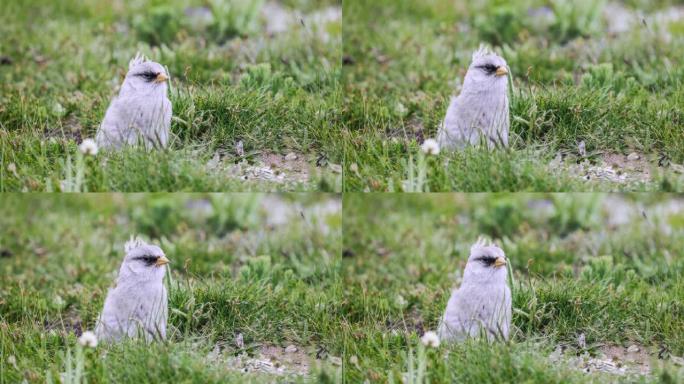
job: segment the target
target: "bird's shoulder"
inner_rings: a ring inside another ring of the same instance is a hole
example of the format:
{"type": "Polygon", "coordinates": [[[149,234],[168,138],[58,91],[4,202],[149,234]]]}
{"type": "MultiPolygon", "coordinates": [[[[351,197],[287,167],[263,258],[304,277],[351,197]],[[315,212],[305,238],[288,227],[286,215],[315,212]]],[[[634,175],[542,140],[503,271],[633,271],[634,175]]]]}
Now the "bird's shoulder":
{"type": "Polygon", "coordinates": [[[118,97],[113,98],[105,114],[104,123],[119,122],[121,116],[125,115],[130,110],[131,106],[135,106],[135,101],[129,98],[117,96],[118,97]]]}
{"type": "Polygon", "coordinates": [[[144,104],[148,102],[150,98],[146,96],[143,96],[135,94],[128,94],[124,95],[120,95],[113,99],[112,104],[120,105],[121,106],[134,105],[138,106],[144,104]]]}
{"type": "Polygon", "coordinates": [[[448,110],[446,111],[456,111],[458,108],[460,103],[461,103],[460,99],[461,97],[460,95],[458,96],[452,96],[450,100],[448,110]]]}
{"type": "MultiPolygon", "coordinates": [[[[464,297],[469,297],[478,298],[486,296],[490,296],[495,293],[502,288],[498,286],[493,284],[485,283],[487,284],[471,283],[463,283],[458,289],[458,294],[464,297]]],[[[507,286],[504,288],[508,288],[507,286]]]]}

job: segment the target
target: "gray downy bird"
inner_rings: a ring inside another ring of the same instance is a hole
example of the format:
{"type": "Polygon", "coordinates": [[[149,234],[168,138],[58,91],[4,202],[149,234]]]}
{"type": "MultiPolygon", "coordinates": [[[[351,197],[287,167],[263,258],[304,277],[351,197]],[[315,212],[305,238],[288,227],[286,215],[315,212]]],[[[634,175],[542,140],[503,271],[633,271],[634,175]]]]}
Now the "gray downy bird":
{"type": "Polygon", "coordinates": [[[163,284],[166,266],[169,262],[164,253],[158,246],[148,244],[136,237],[125,244],[125,257],[120,269],[115,285],[109,291],[106,297],[103,310],[98,319],[95,332],[99,341],[118,341],[124,338],[133,338],[144,337],[148,342],[157,339],[165,339],[168,312],[167,291],[163,284]]]}
{"type": "Polygon", "coordinates": [[[497,146],[508,147],[509,121],[509,103],[507,95],[507,75],[509,71],[506,62],[503,58],[482,47],[472,55],[472,61],[466,74],[460,95],[452,98],[444,120],[439,130],[437,140],[441,149],[446,150],[462,149],[469,145],[485,144],[491,149],[497,146]]]}
{"type": "Polygon", "coordinates": [[[508,340],[511,320],[511,292],[507,282],[506,258],[502,249],[486,242],[482,238],[478,240],[471,248],[470,255],[465,268],[462,283],[458,289],[454,290],[448,302],[445,313],[441,320],[438,330],[439,339],[444,342],[460,342],[469,337],[477,337],[485,334],[489,341],[500,339],[508,340]]]}
{"type": "Polygon", "coordinates": [[[164,148],[168,145],[172,112],[172,106],[167,96],[167,85],[168,75],[164,67],[158,63],[148,60],[139,54],[129,62],[129,69],[118,96],[113,99],[97,132],[96,139],[98,147],[106,149],[119,149],[124,146],[142,144],[148,149],[157,148],[164,148]]]}

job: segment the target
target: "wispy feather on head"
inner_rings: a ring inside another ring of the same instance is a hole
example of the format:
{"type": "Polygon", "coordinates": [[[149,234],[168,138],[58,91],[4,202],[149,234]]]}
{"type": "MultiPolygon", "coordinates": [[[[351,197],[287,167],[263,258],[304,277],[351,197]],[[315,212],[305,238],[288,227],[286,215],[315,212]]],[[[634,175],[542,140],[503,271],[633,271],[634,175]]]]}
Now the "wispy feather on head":
{"type": "Polygon", "coordinates": [[[483,236],[481,236],[483,235],[479,236],[476,242],[471,247],[471,253],[472,253],[481,248],[487,247],[493,245],[490,241],[483,236]]]}
{"type": "Polygon", "coordinates": [[[126,253],[141,246],[147,245],[147,244],[143,239],[138,236],[134,237],[131,235],[130,239],[125,244],[124,249],[126,253]]]}
{"type": "Polygon", "coordinates": [[[494,53],[486,44],[482,43],[477,50],[473,52],[472,59],[474,61],[479,58],[489,55],[494,54],[494,53]]]}
{"type": "Polygon", "coordinates": [[[139,52],[137,52],[135,57],[129,61],[129,70],[136,66],[137,65],[148,61],[148,58],[139,52]]]}

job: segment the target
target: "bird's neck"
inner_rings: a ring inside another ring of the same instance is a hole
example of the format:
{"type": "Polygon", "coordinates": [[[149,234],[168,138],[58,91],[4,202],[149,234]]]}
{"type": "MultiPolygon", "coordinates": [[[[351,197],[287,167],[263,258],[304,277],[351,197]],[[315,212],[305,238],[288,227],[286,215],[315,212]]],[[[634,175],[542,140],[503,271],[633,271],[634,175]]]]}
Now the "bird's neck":
{"type": "Polygon", "coordinates": [[[491,87],[464,87],[461,92],[461,95],[468,100],[471,100],[475,102],[481,102],[502,101],[507,98],[505,86],[501,87],[495,85],[491,87]]]}
{"type": "Polygon", "coordinates": [[[465,275],[461,286],[482,287],[497,285],[505,285],[507,281],[507,278],[505,274],[501,274],[495,275],[488,274],[484,276],[476,274],[465,275]]]}
{"type": "Polygon", "coordinates": [[[163,275],[160,277],[153,274],[143,273],[135,273],[127,271],[124,273],[120,274],[117,280],[117,286],[133,286],[154,285],[163,284],[163,275]]]}
{"type": "Polygon", "coordinates": [[[142,88],[141,87],[137,87],[125,81],[119,93],[119,97],[131,97],[158,98],[165,97],[167,93],[167,88],[165,84],[160,84],[155,86],[142,88]]]}

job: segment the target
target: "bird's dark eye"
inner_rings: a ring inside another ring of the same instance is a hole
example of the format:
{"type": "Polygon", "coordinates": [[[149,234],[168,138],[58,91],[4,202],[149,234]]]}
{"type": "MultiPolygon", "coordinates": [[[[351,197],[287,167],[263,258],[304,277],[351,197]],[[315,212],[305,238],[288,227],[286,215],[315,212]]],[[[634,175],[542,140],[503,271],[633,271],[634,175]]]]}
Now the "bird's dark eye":
{"type": "Polygon", "coordinates": [[[496,260],[496,257],[488,256],[482,256],[475,259],[476,260],[480,262],[484,265],[486,266],[490,266],[494,264],[496,260]]]}
{"type": "Polygon", "coordinates": [[[148,71],[147,72],[143,72],[136,75],[140,77],[141,77],[147,81],[150,82],[156,79],[159,74],[154,72],[148,71]]]}
{"type": "Polygon", "coordinates": [[[139,256],[134,259],[139,260],[140,260],[144,262],[145,264],[150,265],[157,263],[158,257],[150,255],[142,255],[144,256],[139,256]]]}
{"type": "Polygon", "coordinates": [[[495,73],[498,67],[492,64],[484,64],[477,67],[479,68],[486,72],[488,74],[490,74],[495,73]]]}

